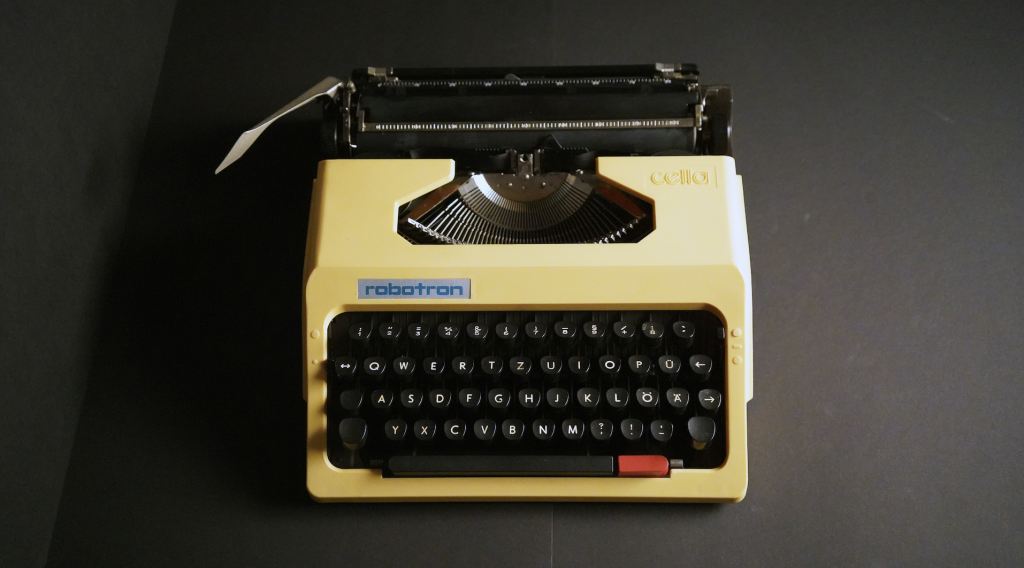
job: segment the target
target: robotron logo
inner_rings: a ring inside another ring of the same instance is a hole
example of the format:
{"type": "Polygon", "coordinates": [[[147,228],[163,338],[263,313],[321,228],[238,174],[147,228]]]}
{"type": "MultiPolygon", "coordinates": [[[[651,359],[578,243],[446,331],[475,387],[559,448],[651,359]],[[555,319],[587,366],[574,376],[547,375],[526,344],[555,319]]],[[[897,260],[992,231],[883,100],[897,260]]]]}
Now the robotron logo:
{"type": "Polygon", "coordinates": [[[357,285],[357,299],[436,299],[449,300],[468,299],[470,295],[470,279],[359,279],[357,285]]]}

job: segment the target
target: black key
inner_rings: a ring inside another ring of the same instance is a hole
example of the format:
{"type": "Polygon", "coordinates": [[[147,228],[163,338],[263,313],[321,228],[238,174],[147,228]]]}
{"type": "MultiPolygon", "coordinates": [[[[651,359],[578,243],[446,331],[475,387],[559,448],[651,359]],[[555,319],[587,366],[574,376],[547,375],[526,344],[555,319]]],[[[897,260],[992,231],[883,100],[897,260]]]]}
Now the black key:
{"type": "Polygon", "coordinates": [[[614,376],[619,372],[621,365],[621,361],[618,356],[610,355],[601,356],[598,362],[598,368],[605,374],[609,376],[614,376]]]}
{"type": "Polygon", "coordinates": [[[518,330],[518,327],[514,324],[505,322],[496,324],[495,329],[495,335],[500,339],[508,340],[510,341],[516,338],[518,330]]]}
{"type": "Polygon", "coordinates": [[[590,362],[587,357],[579,356],[574,356],[569,358],[568,365],[570,372],[580,378],[586,377],[590,369],[590,362]]]}
{"type": "Polygon", "coordinates": [[[672,355],[666,355],[659,357],[658,364],[661,371],[674,379],[680,371],[683,363],[679,357],[672,355]]]}
{"type": "Polygon", "coordinates": [[[613,332],[617,339],[624,343],[630,343],[634,339],[635,333],[635,326],[631,323],[619,321],[612,326],[613,332]]]}
{"type": "Polygon", "coordinates": [[[419,341],[425,340],[429,335],[430,328],[426,324],[420,323],[410,323],[407,328],[407,333],[410,338],[419,341]]]}
{"type": "Polygon", "coordinates": [[[502,433],[505,438],[510,441],[519,441],[522,437],[526,425],[521,421],[517,419],[507,419],[502,424],[502,433]]]}
{"type": "Polygon", "coordinates": [[[587,387],[577,390],[577,398],[579,405],[586,409],[591,410],[596,408],[600,400],[600,392],[596,388],[587,387]]]}
{"type": "Polygon", "coordinates": [[[692,444],[695,449],[700,450],[705,449],[713,440],[715,433],[715,423],[712,418],[704,416],[691,417],[687,424],[687,428],[690,435],[692,444]]]}
{"type": "Polygon", "coordinates": [[[590,321],[583,324],[583,333],[586,338],[593,341],[598,342],[604,339],[606,330],[606,324],[602,322],[590,321]]]}
{"type": "Polygon", "coordinates": [[[584,421],[577,419],[568,419],[562,422],[562,430],[563,436],[569,440],[576,441],[581,440],[584,435],[586,427],[584,421]]]}
{"type": "Polygon", "coordinates": [[[669,420],[665,420],[655,420],[650,423],[650,430],[651,436],[655,441],[663,443],[667,442],[671,439],[673,432],[673,425],[669,420]]]}
{"type": "Polygon", "coordinates": [[[366,322],[355,323],[350,326],[349,331],[349,337],[354,341],[363,342],[368,341],[372,333],[372,327],[370,323],[366,322]]]}
{"type": "Polygon", "coordinates": [[[500,374],[503,368],[503,362],[501,358],[497,356],[486,356],[481,359],[481,370],[486,374],[496,379],[500,374]]]}
{"type": "Polygon", "coordinates": [[[371,376],[382,376],[386,368],[386,360],[382,357],[376,356],[374,357],[369,357],[364,360],[363,367],[364,373],[371,376]]]}
{"type": "Polygon", "coordinates": [[[443,373],[445,366],[444,359],[441,357],[426,357],[423,361],[423,369],[426,374],[433,376],[439,376],[443,373]]]}
{"type": "Polygon", "coordinates": [[[339,431],[343,444],[350,450],[357,450],[365,445],[367,438],[367,426],[365,420],[358,418],[345,418],[339,425],[339,431]]]}
{"type": "Polygon", "coordinates": [[[406,389],[400,392],[400,401],[403,407],[410,410],[419,410],[422,404],[423,396],[422,390],[414,389],[406,389]]]}
{"type": "Polygon", "coordinates": [[[459,402],[462,407],[468,409],[476,409],[479,405],[482,394],[478,389],[472,388],[465,388],[459,391],[459,402]]]}
{"type": "Polygon", "coordinates": [[[433,420],[423,419],[415,422],[413,426],[413,433],[417,440],[426,442],[433,440],[436,430],[436,425],[433,420]]]}
{"type": "Polygon", "coordinates": [[[556,338],[567,341],[572,339],[576,336],[577,328],[576,324],[574,322],[562,321],[557,321],[553,327],[554,333],[556,338]]]}
{"type": "Polygon", "coordinates": [[[379,411],[385,412],[391,409],[393,401],[393,393],[389,390],[380,389],[372,392],[370,396],[370,403],[372,407],[379,411]]]}
{"type": "Polygon", "coordinates": [[[509,390],[501,388],[493,389],[488,392],[488,401],[491,407],[498,410],[507,410],[510,402],[511,394],[509,390]]]}
{"type": "Polygon", "coordinates": [[[493,439],[497,427],[495,421],[488,419],[479,419],[474,424],[474,434],[476,438],[482,441],[489,441],[493,439]]]}
{"type": "Polygon", "coordinates": [[[429,401],[432,407],[438,410],[443,410],[447,409],[451,401],[451,392],[447,389],[435,389],[430,391],[429,396],[429,401]]]}
{"type": "Polygon", "coordinates": [[[637,419],[631,418],[627,418],[621,422],[620,427],[623,437],[630,441],[635,441],[641,439],[643,432],[643,422],[637,419]]]}
{"type": "Polygon", "coordinates": [[[647,321],[641,325],[641,333],[648,344],[655,346],[660,345],[664,335],[665,329],[663,324],[651,321],[647,321]]]}
{"type": "Polygon", "coordinates": [[[440,338],[444,340],[453,341],[459,336],[459,328],[454,323],[446,322],[438,325],[437,331],[440,338]]]}
{"type": "Polygon", "coordinates": [[[652,409],[657,407],[659,400],[659,393],[655,388],[643,387],[636,390],[636,396],[638,404],[643,408],[652,409]]]}
{"type": "Polygon", "coordinates": [[[469,323],[466,327],[467,337],[471,339],[481,341],[487,338],[488,332],[488,327],[482,323],[477,322],[473,323],[469,323]]]}
{"type": "Polygon", "coordinates": [[[696,375],[697,373],[699,379],[703,380],[707,379],[712,367],[712,358],[706,355],[698,354],[690,357],[689,363],[692,370],[696,375]]]}
{"type": "Polygon", "coordinates": [[[610,406],[616,409],[624,409],[628,403],[629,397],[628,391],[623,388],[611,388],[606,391],[606,400],[610,406]]]}
{"type": "Polygon", "coordinates": [[[405,356],[399,356],[393,362],[393,369],[396,374],[403,376],[411,376],[415,368],[415,361],[413,358],[405,356]]]}
{"type": "Polygon", "coordinates": [[[530,388],[531,389],[523,389],[518,392],[518,399],[520,404],[523,408],[532,410],[538,408],[541,400],[541,393],[539,390],[530,388]]]}
{"type": "Polygon", "coordinates": [[[530,373],[532,366],[532,362],[528,357],[522,356],[514,356],[509,359],[509,370],[515,375],[524,379],[530,373]]]}
{"type": "Polygon", "coordinates": [[[405,437],[407,430],[407,423],[400,419],[392,419],[385,423],[384,428],[386,437],[392,441],[401,441],[405,437]]]}
{"type": "Polygon", "coordinates": [[[334,367],[336,375],[340,378],[350,377],[354,375],[358,364],[356,359],[352,357],[337,357],[334,362],[334,367]]]}
{"type": "Polygon", "coordinates": [[[547,324],[539,322],[530,322],[525,325],[525,331],[528,339],[538,342],[542,342],[547,336],[547,324]]]}
{"type": "Polygon", "coordinates": [[[452,371],[457,375],[467,377],[471,375],[474,368],[474,362],[471,357],[463,356],[459,356],[452,359],[452,371]]]}
{"type": "Polygon", "coordinates": [[[689,395],[688,391],[682,388],[670,388],[665,393],[666,400],[674,413],[679,414],[684,413],[688,405],[689,399],[689,395]]]}
{"type": "Polygon", "coordinates": [[[646,375],[650,372],[651,366],[651,362],[649,358],[643,355],[630,356],[627,362],[629,369],[633,374],[641,376],[646,375]]]}
{"type": "Polygon", "coordinates": [[[595,440],[602,441],[606,441],[610,439],[614,431],[614,425],[609,419],[598,419],[590,422],[590,429],[591,435],[595,440]]]}
{"type": "Polygon", "coordinates": [[[358,409],[362,402],[363,398],[363,393],[359,390],[344,390],[340,396],[340,402],[343,409],[350,411],[354,411],[358,409]]]}
{"type": "Polygon", "coordinates": [[[395,340],[400,336],[401,328],[399,324],[392,322],[384,322],[379,325],[378,332],[381,338],[388,340],[395,340]]]}
{"type": "Polygon", "coordinates": [[[546,441],[551,440],[554,434],[556,427],[555,423],[549,419],[536,419],[532,425],[532,431],[535,438],[542,441],[546,441]]]}
{"type": "Polygon", "coordinates": [[[697,396],[698,402],[703,410],[708,414],[713,415],[717,413],[722,403],[722,395],[718,390],[712,389],[702,389],[697,396]]]}
{"type": "Polygon", "coordinates": [[[457,419],[450,419],[444,423],[444,433],[447,439],[454,441],[461,441],[464,437],[466,428],[466,424],[463,420],[457,419]]]}
{"type": "Polygon", "coordinates": [[[568,390],[560,388],[554,388],[548,390],[546,394],[546,399],[549,406],[557,410],[561,410],[567,407],[570,394],[569,394],[568,390]]]}
{"type": "Polygon", "coordinates": [[[581,477],[610,476],[614,475],[614,456],[585,456],[553,455],[533,456],[511,455],[472,456],[466,455],[451,456],[417,455],[415,456],[394,456],[388,462],[388,467],[393,475],[400,477],[454,476],[458,477],[481,476],[552,476],[581,477]]]}
{"type": "Polygon", "coordinates": [[[545,356],[540,359],[540,367],[542,372],[548,377],[553,379],[557,377],[561,370],[562,362],[560,358],[556,356],[545,356]]]}
{"type": "Polygon", "coordinates": [[[695,327],[693,323],[688,321],[679,321],[674,323],[672,327],[674,335],[679,338],[684,339],[693,340],[695,333],[695,327]]]}

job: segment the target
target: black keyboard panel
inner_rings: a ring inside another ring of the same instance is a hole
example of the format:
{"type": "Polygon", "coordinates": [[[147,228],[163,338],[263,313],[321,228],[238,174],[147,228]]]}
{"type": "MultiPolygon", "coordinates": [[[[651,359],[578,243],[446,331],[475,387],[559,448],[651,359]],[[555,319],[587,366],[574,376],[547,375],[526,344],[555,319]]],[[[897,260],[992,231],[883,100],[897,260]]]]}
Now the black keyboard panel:
{"type": "Polygon", "coordinates": [[[338,315],[329,325],[328,458],[338,468],[381,468],[386,476],[469,475],[614,475],[614,456],[659,455],[671,460],[672,467],[716,468],[725,460],[725,332],[719,319],[708,311],[640,311],[402,312],[351,312],[338,315]]]}

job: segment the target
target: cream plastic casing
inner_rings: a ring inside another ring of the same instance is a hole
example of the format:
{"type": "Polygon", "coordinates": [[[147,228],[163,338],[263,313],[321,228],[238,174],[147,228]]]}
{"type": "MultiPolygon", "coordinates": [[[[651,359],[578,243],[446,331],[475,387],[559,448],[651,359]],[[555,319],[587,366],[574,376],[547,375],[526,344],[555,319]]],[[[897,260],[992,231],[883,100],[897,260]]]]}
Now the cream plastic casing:
{"type": "Polygon", "coordinates": [[[736,502],[744,497],[747,485],[746,404],[752,397],[751,301],[749,256],[741,179],[730,156],[598,157],[596,173],[607,181],[654,204],[655,230],[637,244],[413,245],[396,232],[399,206],[454,179],[453,160],[330,160],[321,162],[313,190],[304,271],[303,338],[305,361],[304,393],[307,401],[307,489],[317,501],[540,500],[736,502]],[[665,478],[557,478],[553,477],[383,478],[379,469],[337,469],[327,460],[325,407],[328,373],[327,327],[337,314],[352,311],[505,310],[554,310],[707,309],[719,316],[726,328],[726,430],[727,458],[720,468],[709,470],[673,470],[665,478]],[[471,279],[470,300],[357,300],[358,279],[413,279],[471,279]]]}

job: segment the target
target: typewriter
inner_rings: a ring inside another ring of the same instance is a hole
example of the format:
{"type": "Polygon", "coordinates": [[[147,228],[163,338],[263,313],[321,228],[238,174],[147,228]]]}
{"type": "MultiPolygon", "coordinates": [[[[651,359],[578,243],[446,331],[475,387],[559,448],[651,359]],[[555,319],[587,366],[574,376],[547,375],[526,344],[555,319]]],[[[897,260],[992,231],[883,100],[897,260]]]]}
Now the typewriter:
{"type": "Polygon", "coordinates": [[[629,66],[411,69],[367,68],[344,80],[328,78],[243,135],[217,171],[239,158],[265,128],[281,116],[313,100],[322,103],[324,160],[314,181],[305,259],[303,316],[304,392],[307,403],[307,488],[318,501],[511,500],[668,501],[736,502],[747,488],[746,404],[752,397],[751,287],[742,187],[731,156],[732,95],[729,86],[702,85],[695,65],[658,64],[629,66]]]}

